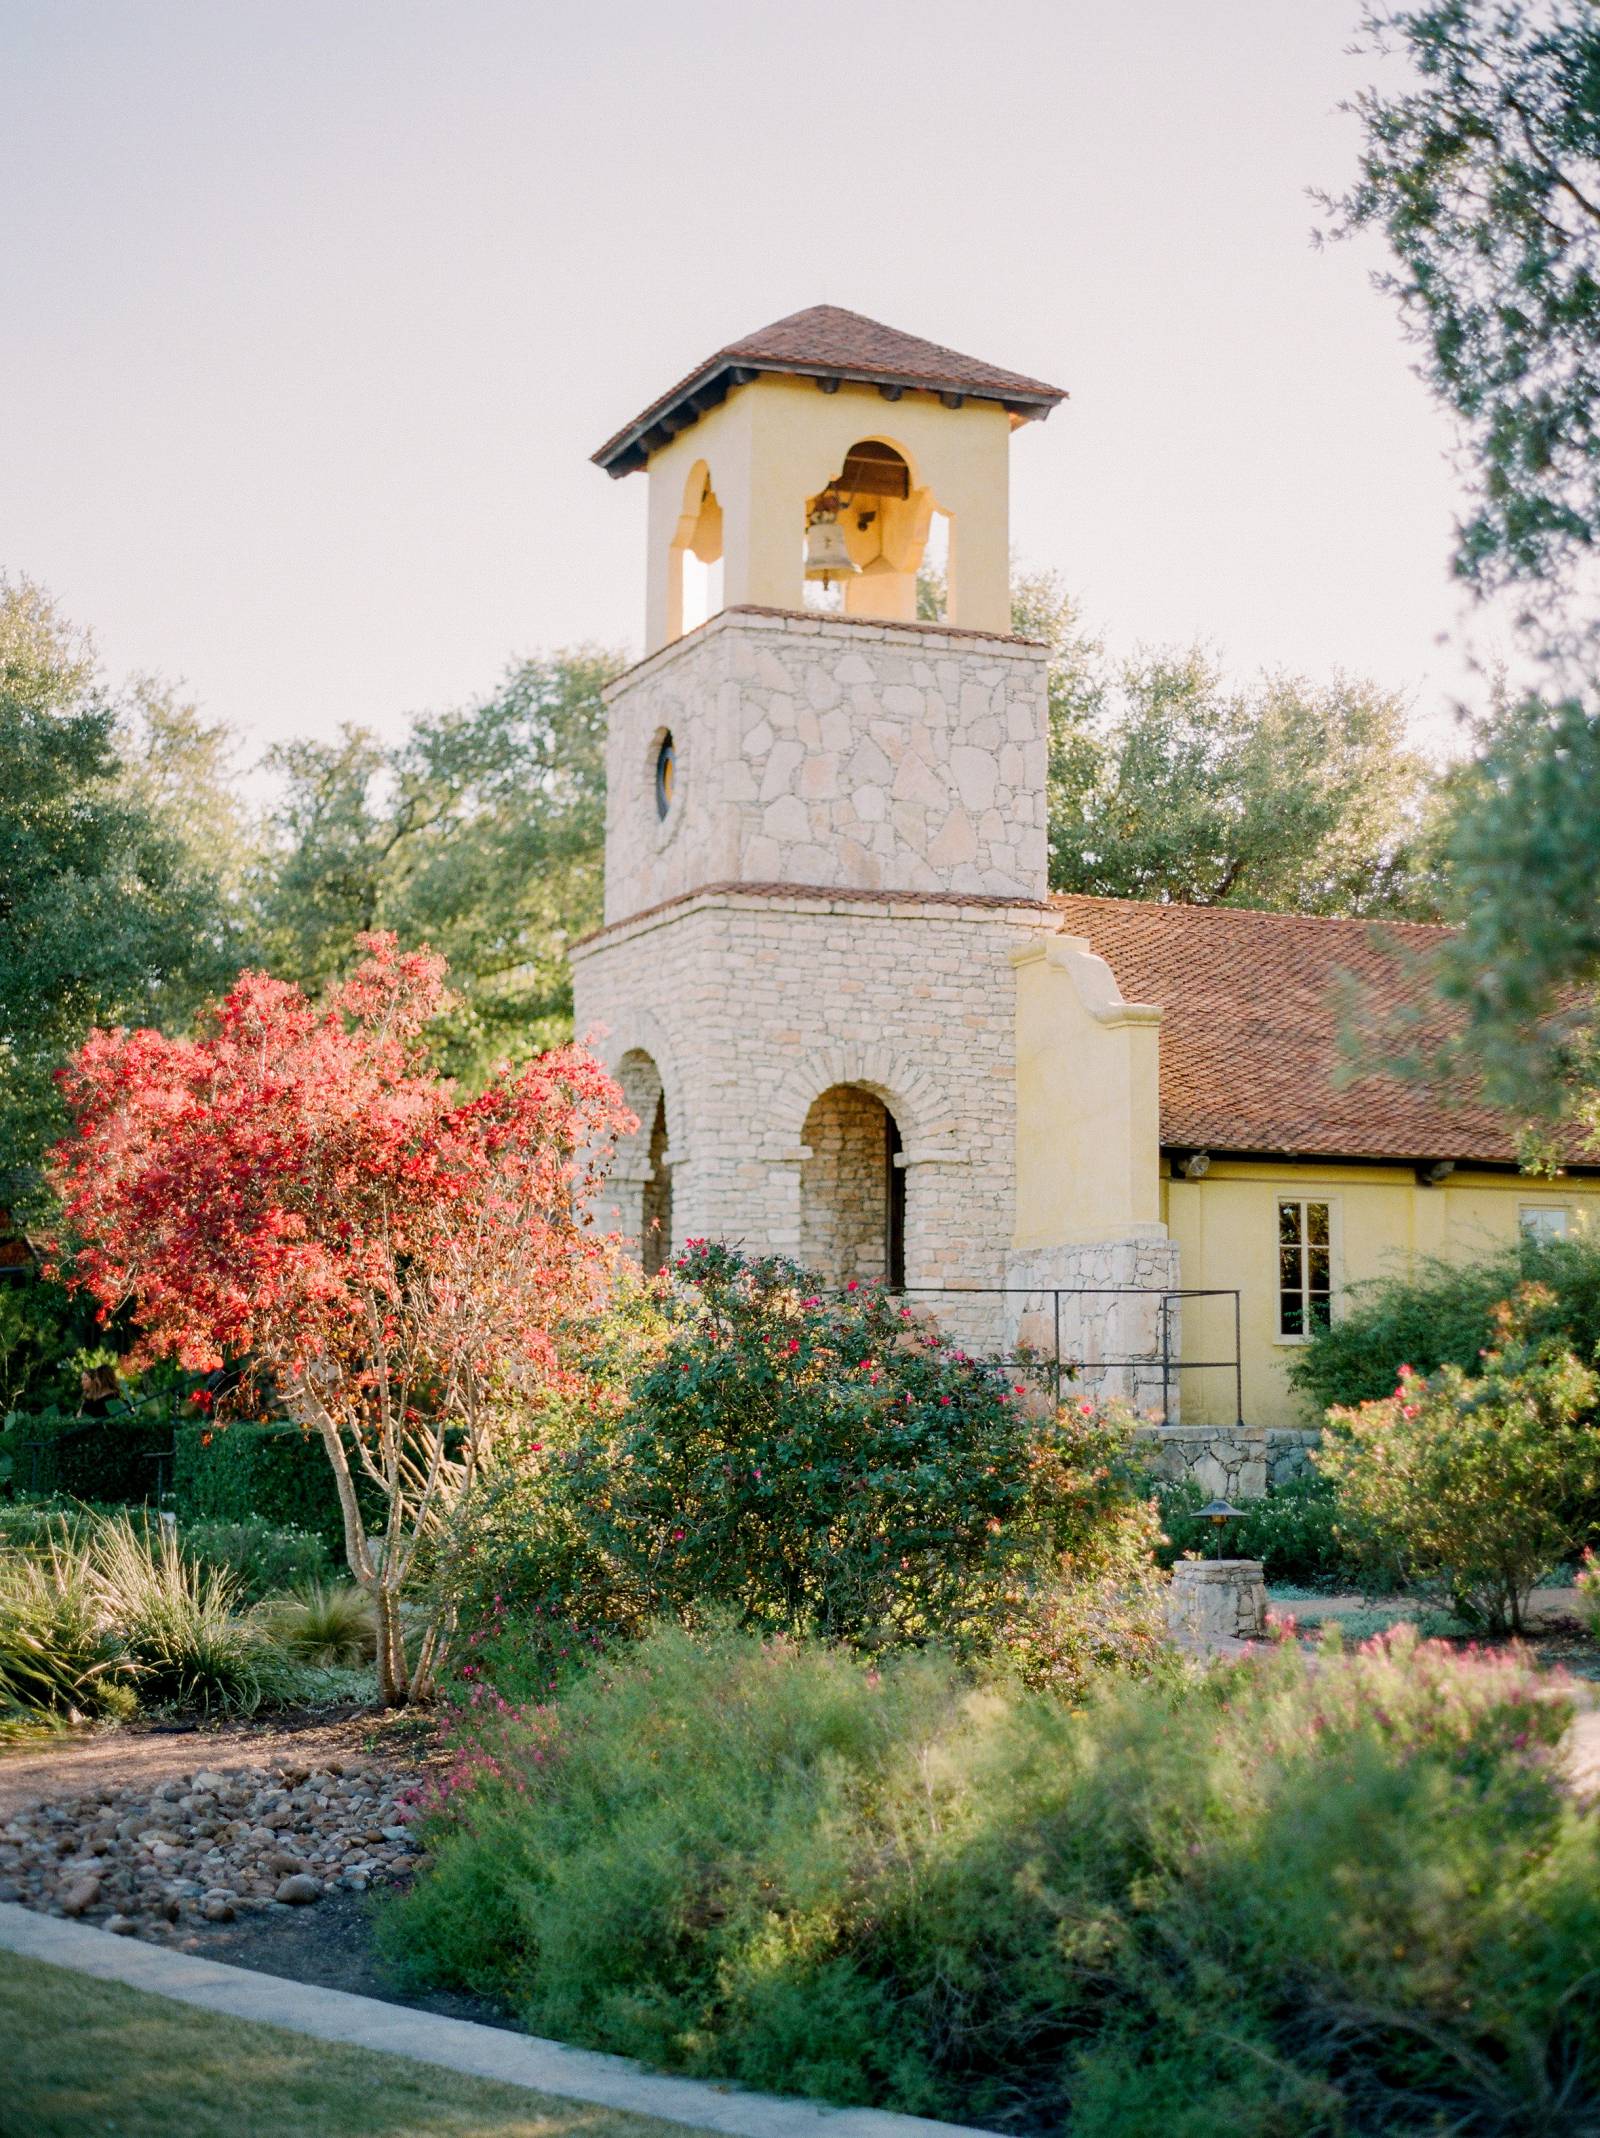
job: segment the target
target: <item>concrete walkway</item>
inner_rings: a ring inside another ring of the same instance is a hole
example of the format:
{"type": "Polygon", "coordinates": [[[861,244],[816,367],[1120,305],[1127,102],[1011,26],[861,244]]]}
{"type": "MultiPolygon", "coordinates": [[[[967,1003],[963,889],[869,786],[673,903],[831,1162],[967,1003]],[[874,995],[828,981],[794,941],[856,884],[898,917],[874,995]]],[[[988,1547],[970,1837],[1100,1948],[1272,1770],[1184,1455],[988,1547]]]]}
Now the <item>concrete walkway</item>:
{"type": "Polygon", "coordinates": [[[0,1949],[231,2017],[266,2024],[329,2042],[343,2043],[557,2096],[745,2138],[992,2138],[992,2134],[912,2116],[769,2097],[695,2080],[652,2074],[624,2059],[193,1957],[9,1904],[0,1904],[0,1949]]]}

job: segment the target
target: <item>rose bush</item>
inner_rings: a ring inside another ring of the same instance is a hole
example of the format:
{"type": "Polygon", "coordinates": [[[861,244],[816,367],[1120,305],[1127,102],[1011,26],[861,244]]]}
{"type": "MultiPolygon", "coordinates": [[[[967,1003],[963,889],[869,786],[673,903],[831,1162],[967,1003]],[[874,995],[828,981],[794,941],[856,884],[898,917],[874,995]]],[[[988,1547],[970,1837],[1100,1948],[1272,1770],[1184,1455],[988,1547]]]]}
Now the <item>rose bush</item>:
{"type": "Polygon", "coordinates": [[[1425,1377],[1403,1363],[1392,1397],[1330,1412],[1323,1448],[1313,1457],[1320,1472],[1334,1481],[1342,1508],[1411,1578],[1443,1588],[1458,1614],[1492,1632],[1519,1631],[1532,1586],[1583,1542],[1581,1509],[1600,1491],[1600,1436],[1589,1421],[1600,1387],[1596,1374],[1561,1344],[1529,1337],[1530,1323],[1547,1304],[1536,1287],[1525,1286],[1496,1312],[1496,1347],[1483,1353],[1481,1374],[1472,1378],[1453,1364],[1425,1377]]]}
{"type": "Polygon", "coordinates": [[[446,1557],[446,1582],[494,1649],[507,1623],[537,1666],[523,1675],[529,1691],[559,1680],[563,1663],[619,1633],[635,1635],[661,1616],[692,1624],[714,1614],[761,1630],[818,1636],[874,1651],[935,1641],[963,1652],[1007,1655],[1024,1673],[1076,1683],[1092,1657],[1153,1658],[1159,1618],[1152,1554],[1156,1521],[1127,1457],[1132,1416],[1080,1398],[1058,1408],[1031,1374],[972,1357],[881,1286],[859,1285],[829,1297],[793,1262],[692,1241],[660,1287],[625,1304],[621,1335],[609,1319],[589,1403],[547,1405],[538,1433],[464,1508],[446,1557]]]}

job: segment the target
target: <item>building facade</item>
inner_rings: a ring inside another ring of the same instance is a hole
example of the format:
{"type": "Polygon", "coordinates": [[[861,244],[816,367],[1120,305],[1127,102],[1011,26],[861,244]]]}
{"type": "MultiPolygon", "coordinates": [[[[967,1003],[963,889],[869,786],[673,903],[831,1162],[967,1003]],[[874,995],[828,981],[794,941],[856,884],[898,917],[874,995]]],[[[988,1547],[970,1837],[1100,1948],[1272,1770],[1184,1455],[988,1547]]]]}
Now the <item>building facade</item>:
{"type": "MultiPolygon", "coordinates": [[[[1294,1352],[1360,1281],[1422,1252],[1471,1253],[1532,1228],[1582,1223],[1598,1189],[1591,1173],[1535,1185],[1516,1173],[1514,1126],[1452,1095],[1378,1076],[1341,1079],[1339,993],[1354,977],[1394,1005],[1438,931],[1403,930],[1385,947],[1364,924],[1049,895],[1046,650],[1009,632],[1008,449],[1014,431],[1049,414],[1057,389],[823,306],[730,345],[653,403],[594,457],[615,476],[643,470],[649,485],[646,656],[608,689],[605,925],[572,951],[577,1025],[610,1063],[641,1123],[610,1178],[609,1218],[650,1268],[686,1237],[711,1237],[798,1258],[828,1287],[881,1278],[906,1287],[953,1333],[987,1349],[1061,1348],[1091,1385],[1194,1424],[1302,1424],[1287,1376],[1294,1352]],[[919,578],[944,593],[941,617],[918,617],[919,578]],[[926,576],[936,533],[945,540],[941,575],[926,576]]],[[[1253,1452],[1224,1474],[1257,1484],[1253,1452]]]]}

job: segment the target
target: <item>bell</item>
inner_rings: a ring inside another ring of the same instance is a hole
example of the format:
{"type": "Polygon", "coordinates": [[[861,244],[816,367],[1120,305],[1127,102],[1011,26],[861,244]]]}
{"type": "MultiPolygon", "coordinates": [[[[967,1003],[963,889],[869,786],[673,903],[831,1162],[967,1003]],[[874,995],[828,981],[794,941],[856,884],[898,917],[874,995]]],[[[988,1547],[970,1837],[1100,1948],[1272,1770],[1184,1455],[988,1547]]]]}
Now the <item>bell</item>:
{"type": "Polygon", "coordinates": [[[807,528],[804,578],[808,581],[829,582],[855,575],[859,569],[848,554],[842,530],[836,518],[829,515],[815,518],[807,528]]]}

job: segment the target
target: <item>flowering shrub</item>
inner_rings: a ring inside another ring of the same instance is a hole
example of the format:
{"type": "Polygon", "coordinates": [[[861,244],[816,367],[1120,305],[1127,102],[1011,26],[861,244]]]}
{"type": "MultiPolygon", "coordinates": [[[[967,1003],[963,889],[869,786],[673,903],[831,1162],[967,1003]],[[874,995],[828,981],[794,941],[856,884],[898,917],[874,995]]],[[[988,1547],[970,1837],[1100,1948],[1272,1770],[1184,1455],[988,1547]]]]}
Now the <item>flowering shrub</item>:
{"type": "Polygon", "coordinates": [[[531,2031],[761,2088],[1070,2138],[1186,2138],[1588,2130],[1600,2111],[1600,1825],[1565,1793],[1552,1755],[1571,1709],[1520,1659],[1457,1653],[1404,1632],[1313,1664],[1293,1645],[1195,1682],[1123,1684],[1079,1709],[1001,1683],[978,1689],[950,1660],[922,1653],[869,1659],[801,1640],[663,1628],[463,1757],[426,1829],[433,1864],[380,1928],[411,1975],[500,1998],[531,2031]]]}
{"type": "Polygon", "coordinates": [[[646,1616],[691,1605],[731,1607],[745,1623],[881,1643],[918,1635],[958,1636],[985,1585],[999,1577],[1037,1521],[1036,1433],[1018,1374],[974,1359],[917,1321],[909,1307],[877,1285],[850,1288],[843,1298],[820,1296],[806,1272],[780,1257],[749,1259],[724,1245],[689,1243],[674,1265],[676,1310],[662,1350],[633,1381],[626,1410],[603,1446],[589,1445],[581,1486],[606,1556],[626,1572],[646,1616]]]}
{"type": "Polygon", "coordinates": [[[1476,1379],[1451,1364],[1426,1377],[1402,1364],[1395,1394],[1380,1402],[1332,1411],[1317,1468],[1336,1483],[1342,1506],[1416,1578],[1445,1588],[1457,1613],[1492,1631],[1520,1630],[1530,1589],[1580,1542],[1574,1511],[1600,1491],[1600,1436],[1586,1420],[1600,1390],[1596,1375],[1567,1349],[1527,1339],[1528,1316],[1543,1305],[1536,1288],[1524,1287],[1497,1313],[1496,1348],[1485,1352],[1476,1379]]]}
{"type": "Polygon", "coordinates": [[[694,1242],[661,1284],[628,1286],[591,1337],[589,1402],[549,1401],[513,1459],[498,1462],[451,1524],[436,1577],[466,1629],[466,1720],[550,1696],[613,1641],[638,1638],[661,1616],[691,1625],[713,1618],[789,1633],[817,1633],[873,1653],[934,1641],[1077,1697],[1098,1670],[1154,1668],[1165,1659],[1163,1609],[1153,1561],[1155,1519],[1128,1460],[1132,1414],[1081,1398],[1057,1408],[1028,1375],[970,1357],[877,1286],[825,1299],[792,1263],[694,1242]]]}
{"type": "MultiPolygon", "coordinates": [[[[393,1702],[428,1691],[447,1619],[428,1628],[408,1663],[399,1600],[451,1501],[465,1492],[521,1399],[560,1375],[555,1339],[564,1318],[592,1299],[608,1251],[581,1213],[610,1135],[635,1125],[602,1067],[579,1047],[553,1051],[464,1100],[432,1071],[423,1034],[445,1005],[443,960],[377,933],[359,939],[366,958],[321,1007],[263,973],[244,973],[196,1040],[145,1031],[92,1032],[62,1080],[76,1128],[55,1154],[54,1177],[76,1252],[71,1273],[107,1313],[127,1305],[143,1331],[135,1363],[167,1358],[196,1373],[246,1364],[234,1405],[255,1403],[258,1382],[324,1451],[337,1485],[349,1571],[374,1602],[382,1696],[393,1702]],[[382,1502],[382,1537],[368,1538],[358,1489],[363,1478],[382,1502]]],[[[192,1400],[220,1424],[230,1401],[202,1388],[192,1400]]]]}

